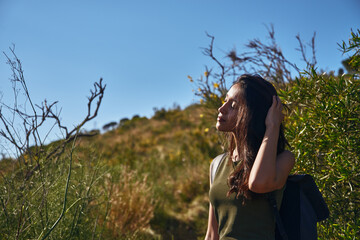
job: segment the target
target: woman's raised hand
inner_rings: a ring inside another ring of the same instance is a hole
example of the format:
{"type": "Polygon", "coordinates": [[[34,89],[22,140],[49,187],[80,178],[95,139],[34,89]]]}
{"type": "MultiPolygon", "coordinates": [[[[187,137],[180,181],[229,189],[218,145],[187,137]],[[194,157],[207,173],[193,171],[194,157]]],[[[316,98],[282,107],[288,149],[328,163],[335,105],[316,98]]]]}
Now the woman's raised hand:
{"type": "Polygon", "coordinates": [[[279,97],[274,95],[273,97],[272,104],[268,111],[265,121],[266,128],[273,127],[279,127],[284,118],[284,116],[282,112],[283,106],[279,97]]]}

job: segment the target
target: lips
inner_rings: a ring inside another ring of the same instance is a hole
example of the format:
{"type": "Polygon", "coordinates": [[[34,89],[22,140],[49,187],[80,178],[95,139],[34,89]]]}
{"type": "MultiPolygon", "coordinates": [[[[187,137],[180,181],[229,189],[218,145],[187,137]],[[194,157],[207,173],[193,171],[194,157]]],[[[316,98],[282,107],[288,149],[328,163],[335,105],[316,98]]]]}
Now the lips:
{"type": "Polygon", "coordinates": [[[225,118],[224,120],[221,116],[218,116],[217,121],[220,122],[225,122],[225,118]]]}

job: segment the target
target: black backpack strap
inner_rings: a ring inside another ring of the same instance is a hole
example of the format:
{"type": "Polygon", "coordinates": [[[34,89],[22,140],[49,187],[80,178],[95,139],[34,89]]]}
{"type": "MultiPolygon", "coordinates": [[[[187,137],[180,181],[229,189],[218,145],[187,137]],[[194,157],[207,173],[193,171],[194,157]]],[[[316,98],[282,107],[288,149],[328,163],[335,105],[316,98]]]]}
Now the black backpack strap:
{"type": "Polygon", "coordinates": [[[283,240],[288,240],[288,237],[285,231],[285,229],[279,213],[276,200],[274,195],[275,193],[276,192],[272,192],[268,194],[268,199],[273,210],[275,218],[277,229],[279,233],[283,240]]]}

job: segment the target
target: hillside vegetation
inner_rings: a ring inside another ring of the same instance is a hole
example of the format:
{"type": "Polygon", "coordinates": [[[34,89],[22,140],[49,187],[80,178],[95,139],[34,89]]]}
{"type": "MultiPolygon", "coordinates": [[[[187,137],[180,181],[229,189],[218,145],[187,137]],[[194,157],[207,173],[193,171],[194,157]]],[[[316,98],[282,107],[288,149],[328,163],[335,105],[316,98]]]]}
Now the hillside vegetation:
{"type": "MultiPolygon", "coordinates": [[[[142,198],[144,189],[138,188],[141,184],[150,192],[144,204],[132,207],[111,205],[117,209],[118,218],[114,218],[113,225],[120,224],[125,224],[124,216],[132,215],[138,212],[141,217],[143,212],[152,209],[152,214],[147,218],[149,225],[144,225],[165,239],[194,239],[204,234],[207,217],[208,202],[207,197],[209,177],[208,172],[209,164],[212,158],[221,151],[218,134],[213,129],[205,128],[204,110],[202,106],[196,104],[190,106],[183,110],[179,108],[157,110],[151,120],[144,117],[135,117],[120,125],[115,129],[94,137],[80,140],[78,149],[87,159],[86,152],[87,148],[97,149],[101,156],[112,173],[115,188],[120,188],[119,193],[124,195],[123,198],[128,198],[129,204],[132,198],[142,198]],[[120,173],[124,170],[132,175],[131,181],[137,181],[133,189],[125,194],[120,173]]],[[[120,228],[114,227],[115,232],[120,228]]],[[[119,200],[118,204],[123,204],[119,200]]],[[[123,229],[125,234],[127,229],[123,229]]]]}
{"type": "MultiPolygon", "coordinates": [[[[212,158],[221,151],[219,137],[214,128],[205,128],[204,108],[200,105],[194,104],[183,110],[179,108],[157,110],[151,119],[137,116],[120,124],[112,130],[90,137],[79,137],[73,148],[68,147],[63,158],[47,163],[43,168],[44,173],[38,172],[33,178],[32,186],[26,186],[27,196],[10,190],[21,189],[14,174],[21,175],[21,167],[13,160],[5,159],[0,162],[3,176],[1,182],[4,186],[2,194],[8,209],[15,211],[12,216],[3,214],[1,219],[2,237],[14,236],[17,227],[16,220],[22,213],[17,211],[20,198],[28,204],[28,211],[33,213],[29,218],[33,222],[24,224],[23,239],[43,234],[42,229],[56,220],[63,203],[63,187],[68,175],[69,157],[73,158],[70,186],[67,198],[68,205],[65,216],[49,237],[54,239],[67,238],[101,237],[106,239],[194,239],[203,235],[206,230],[209,182],[208,169],[212,158]],[[41,200],[48,204],[45,212],[37,212],[31,208],[42,207],[37,204],[41,200]],[[11,185],[4,182],[11,179],[11,185]],[[42,214],[48,215],[46,220],[42,214]],[[46,197],[40,189],[46,192],[46,197]]],[[[49,152],[56,143],[46,146],[49,152]]]]}

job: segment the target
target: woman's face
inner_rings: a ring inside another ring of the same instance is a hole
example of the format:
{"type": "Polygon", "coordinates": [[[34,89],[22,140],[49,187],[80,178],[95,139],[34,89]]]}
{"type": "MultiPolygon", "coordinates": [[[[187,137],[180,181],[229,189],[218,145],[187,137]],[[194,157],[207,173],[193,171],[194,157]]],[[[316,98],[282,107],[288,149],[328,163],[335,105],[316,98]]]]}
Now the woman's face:
{"type": "Polygon", "coordinates": [[[218,115],[216,126],[217,130],[225,132],[231,132],[235,130],[237,119],[239,107],[238,98],[239,100],[238,94],[239,96],[239,85],[237,84],[231,87],[226,96],[225,101],[222,106],[218,109],[219,114],[218,115]]]}

